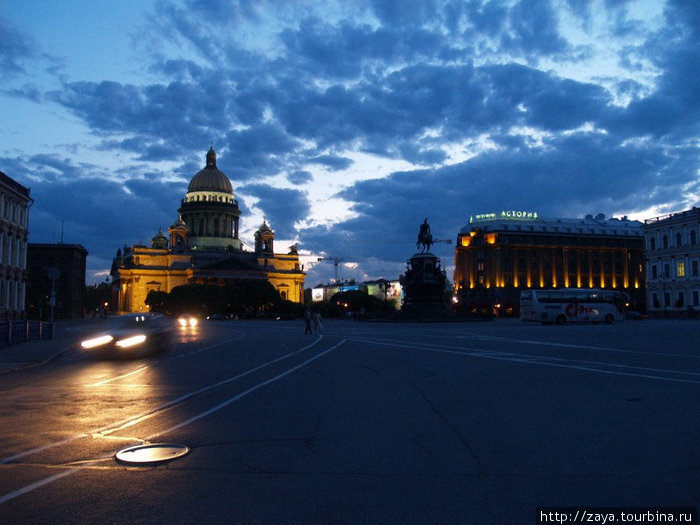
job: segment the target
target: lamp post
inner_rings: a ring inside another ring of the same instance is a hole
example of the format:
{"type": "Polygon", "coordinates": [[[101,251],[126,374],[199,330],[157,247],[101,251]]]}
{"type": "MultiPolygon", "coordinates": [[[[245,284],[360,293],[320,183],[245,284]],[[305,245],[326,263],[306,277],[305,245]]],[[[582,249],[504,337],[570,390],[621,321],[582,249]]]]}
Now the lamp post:
{"type": "Polygon", "coordinates": [[[60,277],[61,273],[59,269],[55,267],[46,268],[48,278],[51,280],[51,286],[49,302],[50,310],[50,322],[53,323],[54,321],[54,309],[56,302],[56,291],[55,286],[56,280],[60,277]]]}

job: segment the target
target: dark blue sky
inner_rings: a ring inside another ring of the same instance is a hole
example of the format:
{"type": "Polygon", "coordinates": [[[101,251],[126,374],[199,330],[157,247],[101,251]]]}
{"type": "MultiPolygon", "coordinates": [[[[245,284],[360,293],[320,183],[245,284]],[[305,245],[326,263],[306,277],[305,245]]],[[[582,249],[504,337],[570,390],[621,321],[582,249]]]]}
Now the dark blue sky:
{"type": "MultiPolygon", "coordinates": [[[[699,20],[700,3],[687,1],[463,0],[254,1],[196,0],[183,1],[11,2],[0,4],[0,118],[0,170],[31,189],[30,242],[76,242],[88,248],[88,284],[103,279],[119,246],[145,242],[177,219],[176,211],[192,176],[204,166],[204,154],[212,144],[243,208],[241,239],[249,247],[263,218],[276,231],[278,252],[297,242],[307,264],[309,287],[334,276],[332,263],[309,264],[319,256],[342,257],[341,278],[396,278],[413,252],[419,225],[427,217],[437,238],[454,239],[471,214],[508,209],[534,210],[541,216],[627,215],[637,220],[687,208],[700,203],[698,150],[699,20]]],[[[434,249],[450,269],[454,247],[439,243],[434,249]]]]}

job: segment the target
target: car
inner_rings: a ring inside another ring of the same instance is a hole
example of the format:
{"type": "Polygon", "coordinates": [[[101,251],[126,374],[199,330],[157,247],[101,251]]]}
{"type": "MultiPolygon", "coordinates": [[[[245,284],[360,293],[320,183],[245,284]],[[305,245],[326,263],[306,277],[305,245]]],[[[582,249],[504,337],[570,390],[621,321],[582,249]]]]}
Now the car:
{"type": "Polygon", "coordinates": [[[177,321],[179,326],[183,328],[192,327],[196,327],[198,323],[198,318],[191,314],[183,313],[178,316],[177,321]]]}
{"type": "Polygon", "coordinates": [[[104,357],[123,358],[139,357],[169,350],[174,346],[173,325],[172,320],[160,314],[146,313],[140,314],[126,314],[110,318],[106,321],[108,325],[101,331],[84,340],[80,344],[82,349],[92,355],[104,357]]]}
{"type": "Polygon", "coordinates": [[[208,316],[207,315],[207,320],[228,320],[229,318],[227,315],[223,314],[213,314],[208,316]]]}

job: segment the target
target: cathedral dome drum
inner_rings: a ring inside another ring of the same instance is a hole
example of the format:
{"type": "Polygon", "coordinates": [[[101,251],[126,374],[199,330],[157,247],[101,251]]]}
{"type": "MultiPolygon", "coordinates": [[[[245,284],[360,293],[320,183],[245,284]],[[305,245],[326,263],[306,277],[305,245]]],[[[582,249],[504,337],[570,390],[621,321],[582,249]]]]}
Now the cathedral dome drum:
{"type": "Polygon", "coordinates": [[[231,183],[227,176],[216,167],[216,154],[211,147],[206,155],[206,166],[196,174],[190,181],[186,195],[178,212],[182,221],[186,226],[187,236],[180,235],[183,239],[183,244],[192,249],[199,250],[207,249],[211,250],[234,249],[240,250],[243,246],[238,238],[238,224],[240,213],[238,203],[235,199],[231,183]]]}

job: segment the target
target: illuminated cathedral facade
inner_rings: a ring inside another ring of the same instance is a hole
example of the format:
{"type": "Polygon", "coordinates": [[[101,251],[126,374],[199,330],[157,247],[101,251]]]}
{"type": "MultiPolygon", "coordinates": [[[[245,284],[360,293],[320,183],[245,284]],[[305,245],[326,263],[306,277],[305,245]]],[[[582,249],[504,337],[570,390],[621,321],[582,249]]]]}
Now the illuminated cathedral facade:
{"type": "Polygon", "coordinates": [[[150,290],[169,292],[175,287],[187,284],[204,284],[223,285],[241,279],[267,280],[277,289],[283,299],[298,303],[303,303],[305,274],[301,268],[296,247],[292,246],[286,254],[274,252],[274,231],[264,222],[255,233],[255,247],[253,252],[244,250],[239,235],[240,212],[230,180],[216,165],[216,154],[211,147],[206,156],[206,166],[192,178],[178,212],[178,220],[168,228],[168,237],[161,230],[152,238],[150,247],[139,245],[127,246],[117,251],[111,270],[114,288],[114,303],[119,313],[147,311],[146,299],[150,290]]]}

